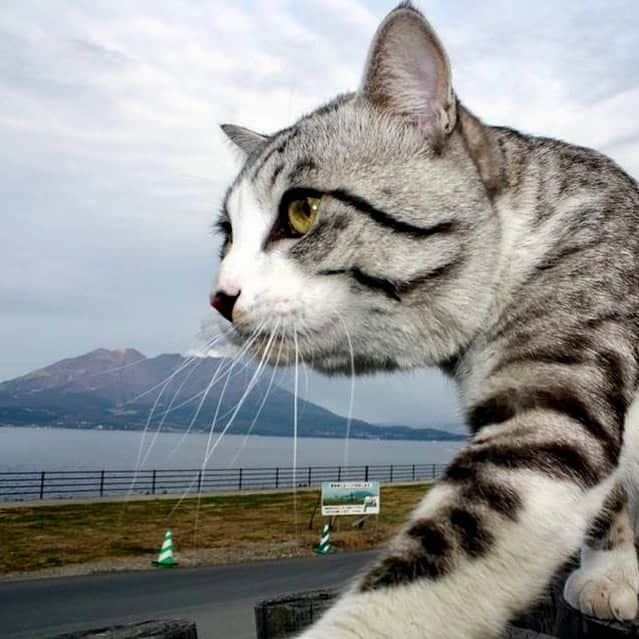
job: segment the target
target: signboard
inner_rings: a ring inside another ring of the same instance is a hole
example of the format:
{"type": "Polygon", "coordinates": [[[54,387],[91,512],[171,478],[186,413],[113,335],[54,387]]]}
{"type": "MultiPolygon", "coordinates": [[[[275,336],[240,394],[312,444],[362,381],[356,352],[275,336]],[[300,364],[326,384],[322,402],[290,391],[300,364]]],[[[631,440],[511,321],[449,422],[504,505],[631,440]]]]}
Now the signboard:
{"type": "Polygon", "coordinates": [[[323,482],[321,498],[323,516],[350,515],[378,515],[380,511],[380,482],[323,482]]]}

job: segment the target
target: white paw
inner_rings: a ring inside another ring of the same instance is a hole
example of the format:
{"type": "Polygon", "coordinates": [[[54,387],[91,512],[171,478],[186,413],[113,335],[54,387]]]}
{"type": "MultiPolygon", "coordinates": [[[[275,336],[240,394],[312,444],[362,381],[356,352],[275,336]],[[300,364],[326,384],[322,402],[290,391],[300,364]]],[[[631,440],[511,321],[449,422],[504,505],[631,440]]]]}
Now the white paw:
{"type": "Polygon", "coordinates": [[[582,554],[582,567],[572,573],[567,580],[564,589],[564,597],[568,604],[586,614],[601,619],[616,619],[621,621],[635,619],[638,611],[639,573],[635,549],[629,547],[610,551],[588,551],[582,554]]]}

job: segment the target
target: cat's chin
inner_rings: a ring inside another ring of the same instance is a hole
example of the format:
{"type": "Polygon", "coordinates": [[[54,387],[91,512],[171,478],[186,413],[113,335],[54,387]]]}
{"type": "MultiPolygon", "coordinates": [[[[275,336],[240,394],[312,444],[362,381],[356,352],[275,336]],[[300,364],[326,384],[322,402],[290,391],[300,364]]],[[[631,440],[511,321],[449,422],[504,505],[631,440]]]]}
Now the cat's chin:
{"type": "Polygon", "coordinates": [[[378,372],[396,370],[401,367],[394,361],[388,358],[378,361],[369,357],[358,355],[351,356],[350,351],[342,352],[336,351],[334,347],[322,348],[300,336],[296,340],[294,337],[279,335],[273,338],[270,334],[246,335],[235,329],[227,338],[239,352],[252,357],[256,363],[283,368],[295,366],[296,362],[307,366],[322,374],[329,376],[344,376],[372,374],[378,372]]]}

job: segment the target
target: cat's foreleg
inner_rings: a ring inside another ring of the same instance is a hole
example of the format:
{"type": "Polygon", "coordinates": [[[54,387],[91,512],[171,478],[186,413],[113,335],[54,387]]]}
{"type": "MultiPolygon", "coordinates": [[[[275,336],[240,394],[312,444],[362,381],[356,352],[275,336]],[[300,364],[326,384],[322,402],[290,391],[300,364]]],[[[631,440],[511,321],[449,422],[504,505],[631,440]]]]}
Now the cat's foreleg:
{"type": "Polygon", "coordinates": [[[607,498],[604,509],[597,518],[588,535],[581,551],[581,566],[570,575],[564,587],[564,597],[571,606],[587,614],[603,619],[612,619],[627,620],[636,618],[638,605],[637,596],[639,592],[639,569],[634,541],[634,533],[629,516],[626,492],[622,484],[618,484],[607,498]]]}
{"type": "Polygon", "coordinates": [[[603,444],[571,418],[552,411],[529,412],[501,424],[485,428],[450,466],[445,477],[428,494],[376,565],[311,628],[302,635],[306,639],[384,638],[421,639],[496,639],[509,619],[526,609],[540,594],[558,567],[577,549],[615,482],[614,466],[603,444]]]}
{"type": "Polygon", "coordinates": [[[580,568],[569,577],[564,588],[564,597],[569,604],[586,613],[602,618],[633,619],[637,614],[637,595],[639,591],[639,569],[635,546],[639,528],[639,400],[635,400],[626,414],[625,420],[623,448],[619,465],[619,483],[607,498],[603,512],[597,517],[582,549],[580,568]]]}

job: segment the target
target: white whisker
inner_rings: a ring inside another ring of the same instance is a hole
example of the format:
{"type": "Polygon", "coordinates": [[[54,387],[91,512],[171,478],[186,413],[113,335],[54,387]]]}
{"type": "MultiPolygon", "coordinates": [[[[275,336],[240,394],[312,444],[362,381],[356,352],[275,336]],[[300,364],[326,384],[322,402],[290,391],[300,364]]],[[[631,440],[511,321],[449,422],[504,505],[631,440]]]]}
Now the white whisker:
{"type": "Polygon", "coordinates": [[[195,354],[186,358],[178,367],[174,372],[162,381],[157,383],[148,389],[123,403],[126,405],[133,403],[151,393],[155,390],[163,386],[166,382],[171,380],[173,377],[187,366],[194,360],[198,358],[195,354]]]}
{"type": "Polygon", "coordinates": [[[348,342],[351,368],[351,379],[349,405],[347,419],[346,436],[345,441],[343,465],[348,467],[349,459],[350,435],[354,402],[355,388],[355,370],[354,353],[351,339],[345,322],[342,316],[336,313],[342,324],[348,342]]]}
{"type": "Polygon", "coordinates": [[[274,338],[274,333],[272,333],[268,341],[259,364],[240,399],[237,404],[231,417],[221,432],[215,443],[207,454],[207,458],[204,463],[207,463],[213,454],[218,445],[221,443],[222,439],[234,421],[239,411],[243,405],[246,399],[256,384],[259,377],[264,367],[266,359],[274,338]]]}
{"type": "Polygon", "coordinates": [[[119,372],[126,369],[144,362],[149,360],[145,357],[142,358],[121,366],[115,367],[88,375],[87,378],[92,378],[114,373],[119,372]]]}
{"type": "MultiPolygon", "coordinates": [[[[257,337],[262,326],[262,324],[255,329],[250,338],[232,360],[230,367],[225,370],[226,379],[218,400],[215,413],[212,421],[207,441],[203,463],[200,469],[199,477],[194,478],[187,487],[180,498],[169,513],[168,517],[171,517],[192,489],[198,479],[203,483],[206,468],[205,466],[213,435],[215,425],[227,386],[231,378],[231,374],[234,366],[242,355],[249,350],[257,337]]],[[[196,517],[196,526],[198,517],[201,495],[201,491],[198,491],[198,503],[196,517]]],[[[197,408],[200,410],[206,395],[205,395],[197,408]]]]}
{"type": "MultiPolygon", "coordinates": [[[[171,411],[175,411],[193,402],[199,398],[207,392],[208,385],[207,388],[199,391],[188,398],[177,404],[171,408],[171,411]]],[[[247,361],[242,368],[237,371],[233,374],[232,379],[240,375],[249,364],[251,361],[247,361]]],[[[221,360],[220,366],[230,366],[230,361],[231,363],[233,359],[225,358],[221,360]]],[[[223,375],[226,370],[223,370],[220,374],[220,376],[223,375]]],[[[163,412],[158,414],[162,416],[163,412]]],[[[171,412],[167,410],[166,413],[171,412]]]]}
{"type": "Polygon", "coordinates": [[[227,464],[227,468],[232,468],[244,449],[255,425],[269,396],[275,377],[281,354],[283,342],[280,340],[280,346],[275,364],[266,390],[256,413],[248,429],[238,450],[229,464],[227,464]]]}
{"type": "Polygon", "coordinates": [[[201,365],[204,360],[200,359],[198,363],[189,370],[175,392],[167,408],[161,416],[160,421],[141,463],[141,467],[143,468],[159,436],[168,415],[171,411],[173,404],[192,375],[201,365]]]}
{"type": "Polygon", "coordinates": [[[230,361],[222,358],[216,370],[207,387],[189,400],[190,401],[201,395],[200,401],[192,418],[187,428],[176,445],[168,455],[169,460],[181,446],[192,430],[198,418],[209,393],[216,384],[227,371],[232,380],[235,376],[231,375],[232,371],[233,363],[243,356],[244,352],[250,348],[251,343],[247,342],[230,361]]]}
{"type": "Polygon", "coordinates": [[[297,336],[297,332],[294,327],[293,333],[295,349],[294,385],[294,407],[293,420],[294,424],[293,433],[293,490],[294,512],[294,521],[296,542],[298,542],[298,524],[297,501],[297,445],[298,423],[298,359],[299,353],[297,336]]]}
{"type": "MultiPolygon", "coordinates": [[[[235,412],[212,446],[212,439],[220,408],[231,376],[232,366],[231,366],[217,403],[215,414],[212,421],[206,448],[206,453],[200,471],[200,481],[204,483],[207,465],[209,460],[217,446],[221,442],[224,435],[230,426],[251,389],[250,383],[238,403],[235,412]]],[[[198,491],[194,535],[195,536],[198,526],[201,501],[201,491],[198,491]]],[[[254,331],[251,338],[247,343],[250,347],[260,333],[264,323],[263,321],[254,331]]],[[[259,373],[260,368],[258,367],[251,380],[252,383],[259,373]]],[[[238,361],[238,358],[234,358],[234,363],[238,361]]]]}

